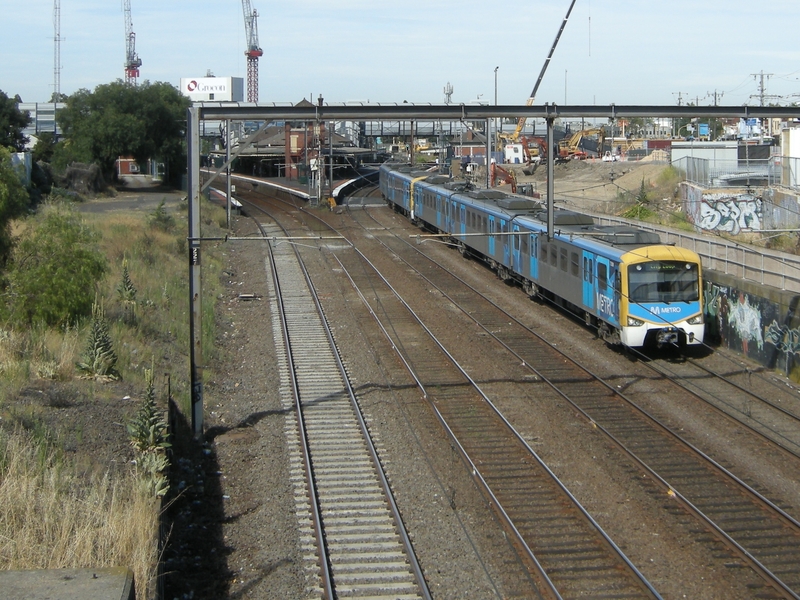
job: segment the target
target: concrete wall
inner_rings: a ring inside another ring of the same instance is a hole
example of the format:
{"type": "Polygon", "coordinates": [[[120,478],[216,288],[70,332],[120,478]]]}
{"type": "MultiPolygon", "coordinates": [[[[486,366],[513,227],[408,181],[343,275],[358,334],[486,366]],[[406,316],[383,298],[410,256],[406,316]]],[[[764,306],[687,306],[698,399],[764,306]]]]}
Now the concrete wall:
{"type": "Polygon", "coordinates": [[[682,206],[689,220],[702,232],[723,233],[734,235],[768,229],[764,225],[764,199],[748,190],[734,188],[709,190],[689,183],[682,183],[679,190],[682,206]]]}
{"type": "Polygon", "coordinates": [[[706,323],[706,342],[712,345],[718,345],[741,354],[765,367],[779,371],[794,380],[800,382],[800,315],[798,309],[800,296],[772,288],[767,288],[731,277],[718,272],[706,270],[704,274],[704,308],[706,323]]]}

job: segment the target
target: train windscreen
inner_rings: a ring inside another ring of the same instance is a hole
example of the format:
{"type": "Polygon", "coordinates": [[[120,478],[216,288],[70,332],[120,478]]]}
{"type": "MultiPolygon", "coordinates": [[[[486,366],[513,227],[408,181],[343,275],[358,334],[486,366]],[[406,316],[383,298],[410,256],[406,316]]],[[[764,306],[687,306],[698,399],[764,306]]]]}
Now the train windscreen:
{"type": "Polygon", "coordinates": [[[699,300],[699,273],[697,264],[677,261],[652,261],[629,266],[628,274],[629,300],[633,302],[692,302],[699,300]]]}

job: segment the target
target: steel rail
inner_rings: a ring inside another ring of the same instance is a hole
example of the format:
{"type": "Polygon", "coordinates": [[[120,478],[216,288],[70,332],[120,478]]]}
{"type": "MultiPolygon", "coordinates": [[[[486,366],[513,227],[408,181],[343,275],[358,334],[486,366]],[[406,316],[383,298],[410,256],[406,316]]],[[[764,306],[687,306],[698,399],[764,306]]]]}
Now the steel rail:
{"type": "MultiPolygon", "coordinates": [[[[602,528],[517,431],[469,374],[444,346],[436,336],[377,268],[358,248],[354,249],[373,270],[444,354],[477,392],[515,438],[528,452],[578,510],[586,521],[598,534],[609,548],[626,566],[645,589],[655,598],[661,598],[658,593],[602,528]]],[[[554,592],[559,594],[530,548],[526,543],[486,481],[479,467],[473,462],[436,406],[431,403],[440,421],[472,469],[473,476],[479,479],[483,488],[488,492],[505,522],[509,525],[529,557],[536,565],[554,592]]],[[[353,287],[358,289],[344,265],[336,259],[349,278],[353,287]]],[[[405,358],[403,361],[407,368],[411,368],[405,358]]],[[[420,381],[412,370],[415,381],[420,381]]],[[[380,326],[387,336],[385,328],[380,326]]],[[[371,314],[378,319],[372,310],[371,314]]],[[[395,350],[400,352],[393,343],[395,350]]],[[[365,303],[363,295],[359,294],[365,303]]],[[[423,385],[422,390],[427,395],[423,385]]]]}
{"type": "MultiPolygon", "coordinates": [[[[402,516],[391,491],[390,485],[371,437],[346,371],[311,278],[299,252],[297,245],[293,243],[292,248],[319,318],[338,370],[342,378],[352,408],[390,513],[396,532],[399,537],[421,597],[427,600],[431,600],[431,594],[412,544],[402,520],[402,516]]],[[[332,574],[332,564],[325,540],[324,518],[321,513],[321,504],[315,481],[308,436],[303,417],[303,410],[296,376],[292,349],[282,296],[277,292],[284,340],[290,362],[289,372],[291,376],[300,433],[300,438],[303,442],[303,455],[311,498],[312,518],[318,543],[324,592],[329,599],[337,598],[335,580],[332,574]]],[[[268,244],[270,259],[273,266],[273,278],[277,291],[281,290],[278,278],[272,246],[268,244]]],[[[272,240],[273,236],[267,235],[260,223],[256,222],[260,230],[264,232],[267,240],[272,240]]],[[[266,214],[263,208],[253,206],[266,214]]]]}
{"type": "MultiPolygon", "coordinates": [[[[749,552],[678,491],[631,450],[555,384],[550,379],[480,322],[471,312],[466,310],[439,285],[396,253],[396,257],[403,262],[446,298],[464,314],[520,361],[525,367],[533,372],[584,416],[591,425],[603,433],[619,448],[662,485],[667,492],[685,505],[687,509],[710,527],[767,582],[776,586],[792,598],[800,598],[798,595],[749,552]]],[[[632,408],[658,427],[663,432],[685,446],[717,470],[735,482],[758,502],[768,507],[790,526],[800,531],[800,523],[782,509],[696,447],[682,438],[611,385],[598,376],[576,363],[567,355],[544,339],[540,334],[528,328],[517,319],[458,276],[448,271],[450,275],[483,299],[518,325],[536,337],[574,366],[605,387],[609,392],[623,400],[632,408]]],[[[435,265],[439,264],[401,237],[395,236],[398,240],[435,265]]],[[[381,240],[377,241],[391,251],[381,240]]]]}
{"type": "MultiPolygon", "coordinates": [[[[646,361],[638,361],[646,368],[659,375],[661,379],[675,386],[699,400],[738,425],[745,427],[753,434],[796,459],[800,459],[800,443],[773,429],[769,425],[762,422],[714,394],[704,391],[698,384],[681,383],[685,376],[660,364],[646,361]],[[767,431],[762,430],[747,420],[751,421],[767,431]],[[720,406],[715,401],[723,404],[728,410],[720,406]],[[742,418],[730,413],[740,413],[742,418]],[[712,401],[708,396],[716,400],[712,401]]],[[[714,372],[693,360],[688,359],[693,367],[720,380],[746,395],[760,402],[766,411],[773,410],[787,418],[795,425],[800,425],[800,416],[789,410],[751,391],[719,374],[714,372]]]]}
{"type": "MultiPolygon", "coordinates": [[[[295,407],[298,417],[297,421],[300,435],[303,460],[305,467],[312,518],[319,555],[320,576],[324,595],[329,600],[334,600],[333,584],[327,547],[325,541],[318,493],[314,478],[307,433],[303,417],[303,411],[292,350],[292,345],[289,335],[289,331],[277,267],[271,245],[267,243],[273,281],[275,287],[284,343],[287,350],[288,370],[291,380],[291,384],[295,407]]],[[[260,223],[256,222],[258,227],[266,237],[266,233],[260,223]]]]}

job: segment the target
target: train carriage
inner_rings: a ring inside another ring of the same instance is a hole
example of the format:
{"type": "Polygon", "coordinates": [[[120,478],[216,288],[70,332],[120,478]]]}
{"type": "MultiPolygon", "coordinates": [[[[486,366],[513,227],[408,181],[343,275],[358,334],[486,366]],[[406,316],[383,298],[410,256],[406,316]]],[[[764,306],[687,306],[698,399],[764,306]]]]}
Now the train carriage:
{"type": "Polygon", "coordinates": [[[484,260],[506,282],[517,281],[531,297],[542,296],[581,315],[609,343],[634,347],[702,344],[704,329],[701,299],[701,267],[699,258],[693,251],[661,243],[657,234],[628,226],[597,226],[591,216],[571,211],[555,210],[553,216],[555,236],[547,238],[547,211],[536,201],[495,190],[473,190],[467,185],[436,174],[386,164],[381,167],[380,185],[387,202],[414,222],[437,232],[448,234],[453,244],[464,254],[472,254],[484,260]]]}

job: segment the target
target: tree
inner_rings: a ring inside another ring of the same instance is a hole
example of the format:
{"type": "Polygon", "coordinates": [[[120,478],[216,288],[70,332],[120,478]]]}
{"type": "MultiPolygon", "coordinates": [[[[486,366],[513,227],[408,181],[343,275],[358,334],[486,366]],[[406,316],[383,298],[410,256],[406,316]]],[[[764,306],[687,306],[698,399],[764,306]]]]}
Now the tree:
{"type": "Polygon", "coordinates": [[[55,146],[55,136],[53,132],[43,132],[38,135],[38,140],[32,151],[34,161],[37,162],[41,161],[49,163],[52,159],[55,146]]]}
{"type": "Polygon", "coordinates": [[[58,122],[67,138],[66,146],[68,155],[88,158],[99,165],[107,178],[113,178],[115,161],[121,156],[131,156],[142,163],[149,159],[156,158],[172,165],[185,165],[185,152],[184,145],[186,112],[191,102],[169,83],[150,83],[146,81],[141,86],[133,86],[119,81],[98,86],[93,93],[83,88],[67,99],[66,107],[58,113],[58,122]]]}
{"type": "Polygon", "coordinates": [[[29,195],[11,161],[11,155],[7,149],[0,147],[0,268],[6,263],[12,244],[10,221],[24,213],[29,203],[29,195]]]}
{"type": "Polygon", "coordinates": [[[22,152],[28,139],[21,131],[28,126],[31,117],[27,111],[23,113],[18,109],[18,105],[21,101],[20,97],[10,98],[0,89],[0,145],[10,149],[16,152],[22,152]]]}
{"type": "Polygon", "coordinates": [[[13,320],[28,324],[42,322],[49,325],[67,324],[91,313],[97,285],[106,270],[106,261],[97,244],[99,235],[96,231],[83,223],[77,214],[61,208],[50,208],[23,233],[13,252],[8,271],[8,284],[5,292],[7,301],[6,305],[13,320]]]}

